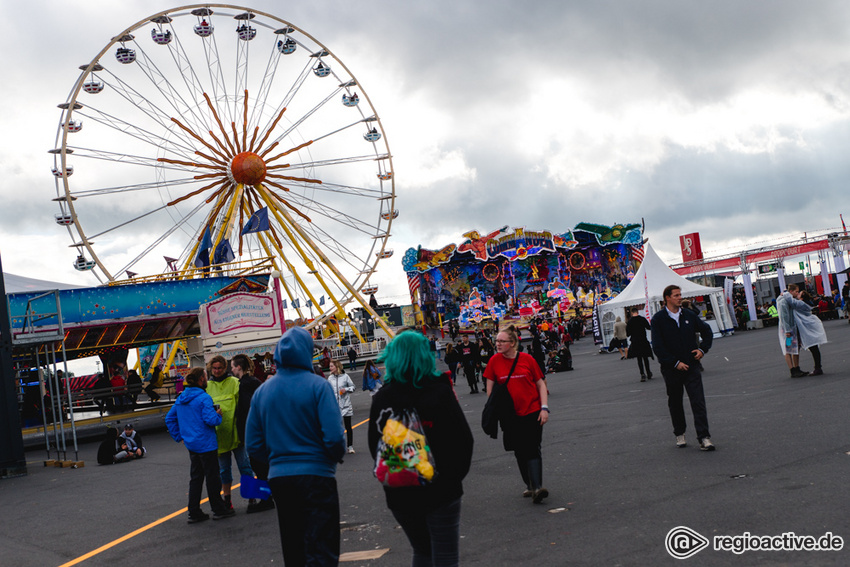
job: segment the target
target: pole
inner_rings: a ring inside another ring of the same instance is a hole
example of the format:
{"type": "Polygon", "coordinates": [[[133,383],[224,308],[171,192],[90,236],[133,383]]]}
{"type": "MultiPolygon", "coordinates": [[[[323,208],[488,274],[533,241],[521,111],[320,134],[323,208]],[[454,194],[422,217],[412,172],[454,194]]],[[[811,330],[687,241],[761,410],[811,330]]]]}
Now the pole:
{"type": "Polygon", "coordinates": [[[10,316],[1,261],[0,262],[0,478],[6,478],[26,475],[27,473],[23,442],[12,357],[12,342],[10,316]]]}

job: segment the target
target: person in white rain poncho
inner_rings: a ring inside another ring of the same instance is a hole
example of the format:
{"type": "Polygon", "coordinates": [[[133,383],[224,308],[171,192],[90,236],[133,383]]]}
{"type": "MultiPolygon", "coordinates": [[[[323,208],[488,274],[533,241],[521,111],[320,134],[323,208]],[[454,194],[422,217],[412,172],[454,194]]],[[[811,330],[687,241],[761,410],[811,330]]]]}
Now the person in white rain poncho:
{"type": "Polygon", "coordinates": [[[823,374],[820,351],[818,345],[828,342],[823,324],[819,318],[812,313],[812,305],[806,302],[809,298],[807,292],[801,291],[796,284],[789,284],[788,291],[792,298],[787,300],[794,312],[794,318],[800,342],[800,346],[810,351],[814,362],[814,369],[810,374],[814,376],[823,374]]]}
{"type": "Polygon", "coordinates": [[[339,360],[333,360],[330,365],[331,373],[327,379],[334,390],[336,396],[343,421],[347,437],[348,453],[354,453],[353,442],[353,434],[352,423],[353,409],[350,394],[355,391],[355,385],[351,378],[346,374],[342,364],[339,360]]]}

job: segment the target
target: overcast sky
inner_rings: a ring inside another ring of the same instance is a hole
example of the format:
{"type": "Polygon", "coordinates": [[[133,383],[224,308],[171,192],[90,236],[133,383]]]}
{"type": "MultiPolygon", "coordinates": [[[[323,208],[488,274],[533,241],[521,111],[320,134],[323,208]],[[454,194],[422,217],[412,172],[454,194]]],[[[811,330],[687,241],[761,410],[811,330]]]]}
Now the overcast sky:
{"type": "MultiPolygon", "coordinates": [[[[246,5],[292,22],[329,47],[357,76],[381,117],[394,158],[398,216],[390,243],[397,253],[378,268],[379,300],[406,303],[401,257],[406,248],[420,244],[432,248],[462,241],[462,232],[491,230],[507,224],[563,232],[581,222],[607,224],[646,221],[646,235],[664,260],[679,263],[678,235],[699,231],[706,254],[735,251],[739,246],[839,226],[850,176],[850,3],[835,1],[548,1],[533,2],[464,0],[275,2],[259,0],[246,5]]],[[[2,2],[0,12],[7,23],[0,40],[5,78],[1,93],[2,113],[0,241],[4,270],[17,274],[74,283],[97,283],[71,266],[75,255],[66,232],[54,223],[52,149],[63,102],[79,74],[78,66],[91,60],[115,34],[154,13],[178,5],[160,1],[130,2],[32,0],[22,3],[2,2]]]]}

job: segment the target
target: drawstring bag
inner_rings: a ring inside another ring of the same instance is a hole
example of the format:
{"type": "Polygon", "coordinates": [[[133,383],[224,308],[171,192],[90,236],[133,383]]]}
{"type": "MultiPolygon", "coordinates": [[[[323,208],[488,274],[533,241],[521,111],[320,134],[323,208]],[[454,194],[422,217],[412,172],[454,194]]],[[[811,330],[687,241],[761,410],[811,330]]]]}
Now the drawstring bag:
{"type": "Polygon", "coordinates": [[[407,487],[424,486],[432,483],[436,473],[434,459],[418,414],[413,407],[400,410],[389,408],[383,410],[378,421],[382,434],[378,442],[374,473],[379,482],[386,487],[407,487]]]}
{"type": "Polygon", "coordinates": [[[240,494],[243,499],[255,499],[266,500],[272,496],[268,481],[259,479],[249,475],[241,475],[240,494]]]}

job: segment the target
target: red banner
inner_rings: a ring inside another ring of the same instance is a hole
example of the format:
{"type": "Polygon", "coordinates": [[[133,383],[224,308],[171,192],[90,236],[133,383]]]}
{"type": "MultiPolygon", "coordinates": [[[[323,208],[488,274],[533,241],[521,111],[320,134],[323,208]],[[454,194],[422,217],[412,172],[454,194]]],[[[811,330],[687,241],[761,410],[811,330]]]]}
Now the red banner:
{"type": "Polygon", "coordinates": [[[699,233],[691,233],[689,234],[680,236],[680,243],[682,254],[683,262],[686,263],[703,259],[700,240],[699,233]]]}
{"type": "MultiPolygon", "coordinates": [[[[792,246],[746,255],[745,259],[746,263],[755,263],[808,254],[829,248],[829,243],[827,239],[823,239],[792,246]]],[[[680,275],[685,275],[712,271],[729,268],[739,267],[741,263],[740,256],[706,262],[701,262],[673,269],[680,275]]]]}

